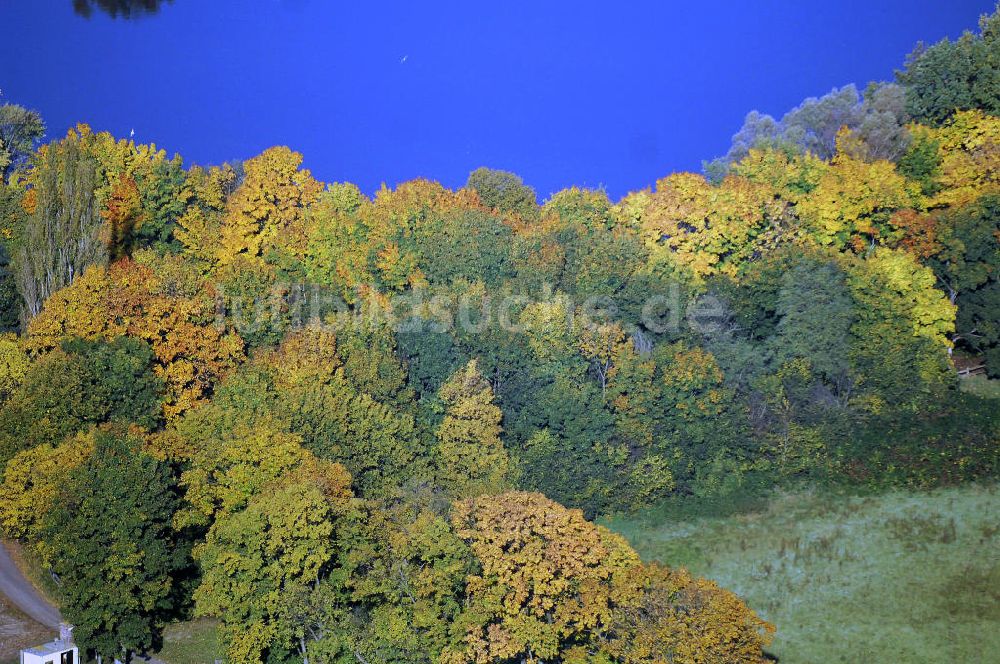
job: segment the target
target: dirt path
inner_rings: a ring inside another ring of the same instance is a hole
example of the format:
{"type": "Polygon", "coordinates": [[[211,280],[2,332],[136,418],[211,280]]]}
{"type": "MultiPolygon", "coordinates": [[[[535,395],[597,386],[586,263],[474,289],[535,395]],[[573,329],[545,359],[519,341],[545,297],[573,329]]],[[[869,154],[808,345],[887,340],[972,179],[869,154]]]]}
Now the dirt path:
{"type": "MultiPolygon", "coordinates": [[[[44,626],[53,628],[56,632],[54,636],[58,635],[61,619],[58,609],[41,596],[24,576],[11,557],[5,544],[0,543],[0,591],[8,600],[12,604],[28,616],[44,626]]],[[[136,656],[133,661],[141,661],[147,664],[166,664],[161,660],[148,656],[144,657],[136,656]]]]}
{"type": "Polygon", "coordinates": [[[12,559],[5,545],[0,545],[0,592],[16,607],[28,616],[43,625],[55,629],[58,634],[61,618],[58,609],[41,597],[30,582],[23,575],[12,559]]]}

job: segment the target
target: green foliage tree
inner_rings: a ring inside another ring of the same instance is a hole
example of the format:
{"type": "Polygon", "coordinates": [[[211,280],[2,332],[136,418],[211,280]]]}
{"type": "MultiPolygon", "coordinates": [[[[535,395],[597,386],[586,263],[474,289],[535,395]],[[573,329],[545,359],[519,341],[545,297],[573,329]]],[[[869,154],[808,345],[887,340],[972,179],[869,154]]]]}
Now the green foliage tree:
{"type": "Polygon", "coordinates": [[[985,358],[988,375],[992,378],[1000,378],[1000,321],[995,313],[1000,309],[1000,283],[993,279],[966,297],[959,311],[958,323],[961,329],[972,331],[962,336],[960,340],[963,344],[982,354],[985,358]]]}
{"type": "Polygon", "coordinates": [[[141,205],[144,215],[142,222],[134,231],[134,241],[137,246],[148,246],[160,250],[176,251],[181,247],[174,237],[177,221],[184,213],[192,195],[190,191],[186,189],[187,179],[180,156],[176,155],[172,159],[155,161],[150,168],[139,173],[136,178],[138,192],[141,198],[141,205]]]}
{"type": "Polygon", "coordinates": [[[15,274],[7,244],[0,242],[0,333],[7,332],[17,332],[20,328],[21,299],[17,289],[15,274]]]}
{"type": "Polygon", "coordinates": [[[504,213],[515,213],[524,219],[529,220],[537,216],[537,201],[535,192],[532,188],[524,184],[522,178],[510,172],[482,167],[472,171],[469,175],[466,186],[475,190],[484,204],[488,207],[504,213]]]}
{"type": "Polygon", "coordinates": [[[18,286],[29,319],[40,311],[43,303],[51,293],[69,284],[90,265],[103,264],[107,261],[107,248],[99,236],[103,225],[97,193],[99,185],[99,164],[92,153],[93,135],[87,128],[71,131],[63,141],[55,142],[39,151],[32,175],[32,188],[29,194],[29,218],[20,241],[21,249],[17,259],[17,274],[18,286]]]}
{"type": "Polygon", "coordinates": [[[615,503],[614,488],[623,459],[612,454],[606,445],[612,434],[614,422],[611,414],[604,408],[600,388],[592,382],[575,380],[562,374],[536,392],[531,405],[518,414],[517,427],[526,430],[525,440],[516,448],[518,465],[522,472],[521,485],[532,490],[540,491],[565,504],[582,508],[590,515],[598,513],[615,503]]]}
{"type": "Polygon", "coordinates": [[[940,191],[939,179],[941,167],[940,142],[936,140],[927,132],[917,132],[907,150],[900,158],[897,165],[899,172],[906,177],[920,184],[922,194],[926,196],[932,196],[940,191]]]}
{"type": "Polygon", "coordinates": [[[406,370],[397,352],[395,335],[387,320],[377,318],[377,314],[363,311],[362,318],[367,314],[372,316],[371,321],[347,322],[337,327],[337,350],[343,361],[343,369],[346,380],[357,392],[366,394],[383,403],[392,404],[404,409],[411,397],[406,388],[406,370]]]}
{"type": "Polygon", "coordinates": [[[9,182],[11,174],[18,168],[26,163],[35,147],[35,143],[43,137],[45,130],[45,125],[38,113],[15,104],[2,104],[0,108],[0,163],[0,179],[4,185],[9,182]]]}
{"type": "Polygon", "coordinates": [[[995,348],[1000,345],[1000,319],[996,308],[1000,279],[1000,196],[984,196],[972,205],[940,214],[936,221],[936,237],[939,250],[925,259],[925,263],[932,269],[952,302],[958,304],[955,342],[968,349],[987,354],[989,372],[994,375],[1000,374],[995,348]]]}
{"type": "Polygon", "coordinates": [[[811,261],[803,261],[784,274],[776,303],[776,315],[780,318],[776,327],[774,357],[779,363],[796,358],[804,358],[836,395],[845,398],[851,394],[852,380],[849,361],[851,329],[856,317],[845,277],[837,265],[828,262],[816,264],[811,261]]]}
{"type": "Polygon", "coordinates": [[[148,345],[137,339],[120,337],[110,342],[77,340],[67,341],[62,348],[39,359],[24,377],[24,381],[0,408],[0,459],[5,462],[18,451],[46,443],[56,445],[68,436],[93,425],[113,421],[137,424],[148,429],[154,427],[160,422],[163,382],[152,371],[153,354],[148,345]]]}
{"type": "Polygon", "coordinates": [[[512,229],[498,217],[480,210],[455,210],[439,215],[428,221],[414,239],[414,246],[421,271],[432,284],[447,284],[457,279],[474,280],[479,279],[491,286],[496,286],[513,275],[509,257],[513,236],[512,229]]]}
{"type": "Polygon", "coordinates": [[[406,362],[408,383],[419,399],[436,394],[446,378],[451,375],[459,366],[459,354],[454,337],[448,332],[435,329],[433,321],[418,317],[414,317],[405,321],[396,336],[400,352],[406,362]]]}
{"type": "Polygon", "coordinates": [[[447,519],[427,509],[408,505],[397,505],[385,509],[372,505],[362,513],[351,535],[343,543],[343,565],[349,573],[348,584],[354,609],[353,614],[341,621],[339,631],[348,656],[369,661],[389,661],[434,663],[445,648],[461,646],[465,587],[466,579],[475,569],[475,562],[467,546],[453,531],[447,519]]]}
{"type": "Polygon", "coordinates": [[[754,110],[748,114],[740,131],[733,136],[730,149],[725,156],[705,164],[706,175],[715,183],[721,182],[732,166],[747,157],[751,150],[777,151],[789,155],[809,153],[824,160],[830,160],[837,152],[837,134],[845,127],[858,137],[864,159],[869,160],[895,160],[901,157],[911,141],[905,126],[909,119],[904,99],[904,87],[889,83],[873,83],[861,94],[852,83],[818,98],[810,97],[784,115],[780,121],[754,110]]]}
{"type": "Polygon", "coordinates": [[[42,535],[49,550],[55,553],[52,558],[53,570],[59,577],[63,616],[74,625],[74,639],[81,649],[105,658],[126,661],[135,653],[143,653],[159,646],[161,628],[180,606],[175,576],[189,564],[189,550],[171,529],[171,519],[178,502],[169,468],[143,453],[140,442],[125,432],[98,432],[95,452],[64,484],[57,506],[49,514],[42,535]]]}
{"type": "Polygon", "coordinates": [[[204,541],[195,548],[195,555],[203,571],[202,582],[195,593],[196,611],[203,615],[215,615],[222,618],[229,662],[251,664],[259,661],[269,653],[276,655],[300,647],[300,656],[308,660],[309,648],[304,640],[298,643],[287,613],[289,595],[319,583],[329,572],[335,556],[334,540],[336,511],[322,491],[311,481],[285,483],[251,498],[243,510],[219,517],[204,541]]]}
{"type": "Polygon", "coordinates": [[[910,55],[903,70],[897,72],[897,79],[906,89],[907,108],[914,120],[931,125],[941,125],[957,110],[979,109],[994,115],[1000,115],[1000,28],[1000,11],[980,18],[979,34],[968,31],[954,42],[946,38],[930,47],[920,44],[910,55]]]}

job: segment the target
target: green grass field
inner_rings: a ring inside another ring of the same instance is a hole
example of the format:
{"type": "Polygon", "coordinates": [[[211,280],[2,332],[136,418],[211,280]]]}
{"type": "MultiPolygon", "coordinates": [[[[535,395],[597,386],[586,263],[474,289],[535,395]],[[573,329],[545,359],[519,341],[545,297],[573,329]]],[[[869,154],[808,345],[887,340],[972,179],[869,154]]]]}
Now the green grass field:
{"type": "Polygon", "coordinates": [[[827,664],[837,662],[873,664],[1000,663],[1000,490],[995,486],[970,486],[926,492],[900,492],[864,497],[801,492],[778,495],[751,513],[722,517],[669,519],[661,513],[606,522],[628,538],[644,558],[682,567],[711,578],[745,598],[758,613],[775,624],[778,632],[770,650],[783,664],[827,664]]]}
{"type": "Polygon", "coordinates": [[[1000,399],[1000,379],[988,379],[986,376],[978,375],[961,379],[959,384],[961,389],[966,392],[984,398],[1000,399]]]}
{"type": "Polygon", "coordinates": [[[222,648],[219,641],[217,621],[207,619],[198,619],[189,622],[175,623],[167,626],[164,631],[163,638],[163,647],[156,657],[168,664],[212,664],[218,659],[223,659],[222,648]]]}

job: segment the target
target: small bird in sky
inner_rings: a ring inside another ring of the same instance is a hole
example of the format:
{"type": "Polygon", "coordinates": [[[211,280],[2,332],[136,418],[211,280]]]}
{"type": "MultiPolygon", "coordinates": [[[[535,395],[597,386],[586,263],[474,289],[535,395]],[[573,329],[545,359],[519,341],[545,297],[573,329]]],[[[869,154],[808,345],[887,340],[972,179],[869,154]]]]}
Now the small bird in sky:
{"type": "Polygon", "coordinates": [[[133,128],[130,133],[130,138],[133,138],[135,134],[134,128],[133,128]]]}
{"type": "Polygon", "coordinates": [[[406,62],[409,56],[408,55],[404,55],[400,60],[400,62],[401,64],[406,62]]]}

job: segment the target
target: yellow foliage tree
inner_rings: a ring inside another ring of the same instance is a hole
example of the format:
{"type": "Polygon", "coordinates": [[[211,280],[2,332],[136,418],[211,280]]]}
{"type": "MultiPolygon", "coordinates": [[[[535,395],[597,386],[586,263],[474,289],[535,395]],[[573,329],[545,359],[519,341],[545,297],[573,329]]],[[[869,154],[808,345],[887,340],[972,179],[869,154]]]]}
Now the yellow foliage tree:
{"type": "MultiPolygon", "coordinates": [[[[916,185],[897,173],[894,164],[883,160],[870,163],[840,151],[819,179],[817,186],[797,205],[797,211],[809,236],[821,245],[833,245],[839,248],[850,246],[859,251],[873,244],[883,243],[891,238],[891,216],[897,210],[920,206],[919,195],[916,185]]],[[[842,131],[839,138],[844,139],[849,135],[842,131]]]]}
{"type": "Polygon", "coordinates": [[[286,252],[299,258],[304,254],[306,239],[305,209],[317,200],[323,185],[314,179],[308,170],[299,168],[302,162],[302,155],[284,147],[273,147],[244,163],[245,177],[237,190],[228,198],[216,244],[216,259],[223,264],[229,263],[238,255],[261,256],[273,251],[286,252]]]}
{"type": "Polygon", "coordinates": [[[18,453],[6,465],[0,485],[0,526],[7,537],[20,538],[37,541],[40,527],[49,511],[53,507],[63,485],[71,472],[83,464],[95,450],[94,433],[79,433],[61,444],[44,444],[18,453]]]}
{"type": "Polygon", "coordinates": [[[467,607],[470,617],[464,649],[447,649],[441,659],[448,664],[471,662],[478,664],[508,661],[539,663],[545,661],[584,662],[588,647],[598,643],[611,625],[616,608],[636,601],[635,568],[641,564],[637,555],[620,536],[586,521],[581,511],[565,508],[537,493],[513,492],[456,502],[451,517],[456,534],[466,542],[480,563],[480,570],[466,579],[467,607]]]}
{"type": "Polygon", "coordinates": [[[272,422],[260,421],[252,427],[240,425],[218,437],[199,431],[185,431],[205,436],[191,458],[189,468],[180,476],[188,506],[175,516],[175,526],[205,525],[243,509],[250,499],[281,478],[296,477],[319,485],[327,497],[341,501],[350,495],[351,476],[343,466],[318,459],[301,445],[301,437],[282,431],[280,426],[272,422]]]}
{"type": "Polygon", "coordinates": [[[456,209],[481,209],[482,205],[475,191],[467,188],[456,191],[450,191],[437,182],[419,178],[399,184],[395,190],[384,186],[376,193],[373,207],[367,211],[372,217],[372,221],[369,225],[375,232],[376,237],[386,230],[402,230],[404,235],[412,234],[428,222],[433,214],[456,209]]]}
{"type": "Polygon", "coordinates": [[[562,293],[558,293],[553,297],[545,301],[533,302],[524,307],[517,317],[517,324],[524,329],[528,346],[539,364],[553,366],[564,363],[575,356],[578,350],[574,330],[575,321],[574,311],[568,297],[562,293]]]}
{"type": "Polygon", "coordinates": [[[336,287],[343,298],[350,302],[354,301],[354,291],[359,285],[375,283],[374,267],[371,263],[370,248],[368,244],[368,227],[365,220],[370,218],[372,202],[354,185],[337,183],[329,186],[309,212],[307,224],[307,248],[305,260],[307,274],[314,283],[336,287]]]}
{"type": "Polygon", "coordinates": [[[914,257],[904,251],[880,248],[865,259],[843,257],[849,284],[856,306],[857,317],[851,329],[856,341],[851,348],[852,366],[866,392],[858,395],[858,403],[875,413],[889,402],[896,408],[924,409],[928,400],[938,400],[955,378],[947,357],[947,349],[951,347],[950,335],[955,329],[956,308],[944,293],[935,288],[936,277],[928,267],[920,265],[914,257]]]}
{"type": "Polygon", "coordinates": [[[438,478],[451,494],[460,497],[474,496],[483,493],[494,493],[507,488],[512,470],[510,460],[500,438],[502,412],[494,403],[492,388],[479,372],[476,360],[472,360],[466,366],[455,373],[440,389],[439,396],[445,406],[445,415],[436,432],[438,465],[438,478]]]}
{"type": "MultiPolygon", "coordinates": [[[[99,177],[95,194],[97,202],[102,206],[106,203],[115,187],[119,186],[123,178],[133,178],[149,172],[155,164],[166,160],[166,151],[157,148],[154,144],[137,144],[133,141],[124,139],[116,139],[108,132],[95,132],[86,124],[79,124],[68,131],[65,139],[39,148],[38,154],[43,157],[48,151],[61,149],[61,144],[71,142],[79,145],[83,151],[96,162],[99,177]]],[[[30,189],[36,184],[41,174],[28,171],[24,182],[30,189]]]]}
{"type": "Polygon", "coordinates": [[[731,173],[744,178],[758,185],[769,187],[780,194],[781,198],[795,205],[818,185],[823,175],[829,168],[828,163],[810,153],[803,155],[791,156],[781,150],[771,150],[751,149],[743,159],[732,166],[731,173]]]}
{"type": "Polygon", "coordinates": [[[699,279],[718,273],[734,275],[757,254],[790,240],[794,233],[788,212],[790,201],[781,196],[781,191],[763,179],[755,180],[737,175],[729,176],[717,187],[711,185],[703,176],[690,173],[678,173],[658,181],[655,192],[644,194],[626,203],[630,216],[637,218],[640,229],[654,261],[676,262],[687,268],[699,279]]]}
{"type": "Polygon", "coordinates": [[[674,406],[674,411],[667,416],[685,419],[719,415],[724,395],[724,375],[714,356],[709,352],[697,347],[689,347],[683,343],[678,343],[665,349],[662,353],[665,357],[661,365],[663,394],[667,401],[674,406]]]}
{"type": "MultiPolygon", "coordinates": [[[[912,255],[902,250],[881,249],[866,259],[865,264],[878,279],[874,284],[855,270],[849,281],[863,301],[875,304],[874,298],[882,300],[884,310],[889,311],[901,311],[907,313],[913,336],[928,338],[940,347],[951,347],[949,335],[954,331],[957,308],[936,286],[937,280],[932,270],[919,264],[912,255]]],[[[873,309],[871,314],[861,311],[862,318],[880,314],[873,309]]]]}
{"type": "Polygon", "coordinates": [[[641,580],[642,591],[639,601],[620,607],[615,613],[614,635],[608,641],[608,651],[622,664],[759,664],[766,661],[761,650],[770,643],[774,627],[756,616],[752,610],[734,594],[717,586],[714,582],[692,576],[684,569],[673,570],[657,565],[651,565],[636,571],[641,580]]]}
{"type": "Polygon", "coordinates": [[[957,112],[948,123],[938,129],[914,124],[909,128],[918,140],[922,139],[937,145],[939,162],[937,182],[941,189],[931,200],[932,206],[964,206],[984,195],[1000,191],[1000,117],[989,115],[978,110],[957,112]]]}
{"type": "Polygon", "coordinates": [[[21,345],[16,335],[12,333],[0,334],[0,404],[23,382],[30,366],[30,360],[21,345]]]}
{"type": "Polygon", "coordinates": [[[183,245],[185,255],[194,259],[203,267],[209,267],[215,264],[223,213],[229,193],[236,187],[237,175],[232,167],[226,165],[222,167],[213,167],[207,170],[196,166],[187,171],[183,194],[187,207],[178,220],[174,234],[176,239],[183,245]]]}
{"type": "Polygon", "coordinates": [[[579,337],[578,346],[583,356],[588,359],[594,372],[597,376],[602,388],[602,395],[606,400],[608,381],[612,374],[616,357],[623,353],[628,344],[625,333],[619,322],[610,323],[595,323],[582,327],[579,337]]]}

